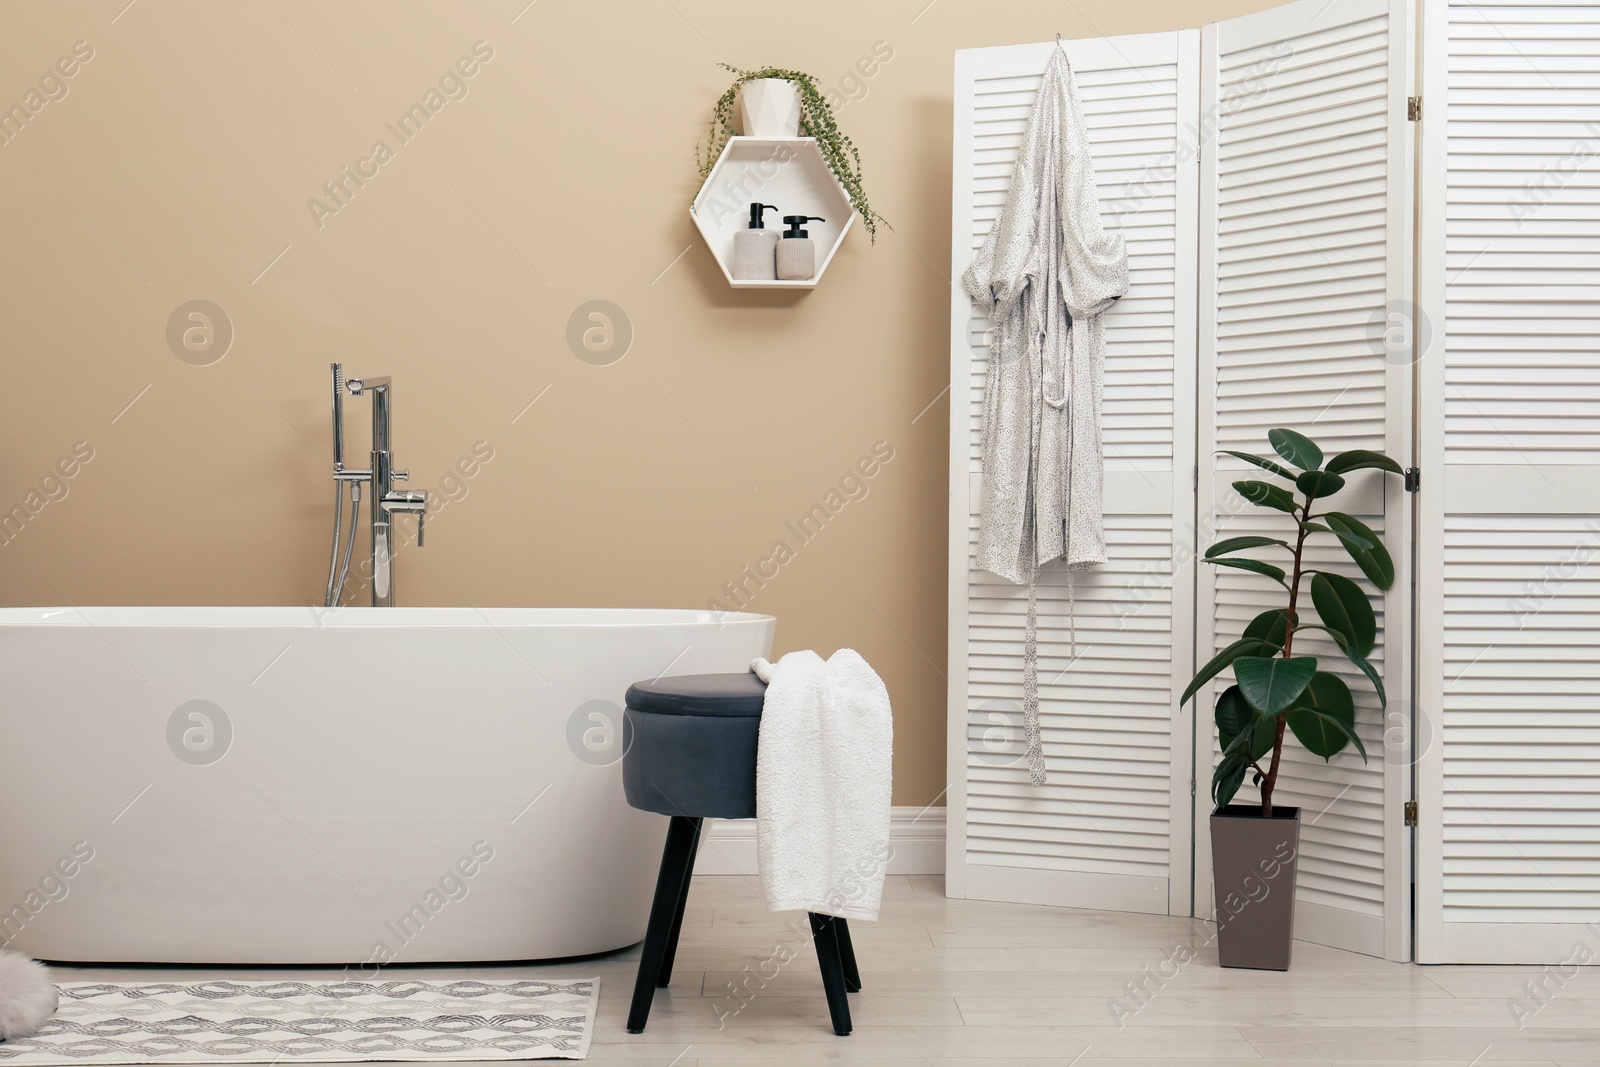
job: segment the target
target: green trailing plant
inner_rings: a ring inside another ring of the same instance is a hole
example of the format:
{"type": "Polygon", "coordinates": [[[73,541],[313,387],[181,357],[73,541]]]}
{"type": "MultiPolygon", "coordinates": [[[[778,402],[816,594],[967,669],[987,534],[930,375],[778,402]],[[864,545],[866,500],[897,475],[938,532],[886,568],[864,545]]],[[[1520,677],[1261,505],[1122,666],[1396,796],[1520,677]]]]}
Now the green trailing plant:
{"type": "Polygon", "coordinates": [[[1356,730],[1352,691],[1338,675],[1320,669],[1317,657],[1294,654],[1295,636],[1304,631],[1324,632],[1372,684],[1382,706],[1387,704],[1381,677],[1368,660],[1376,640],[1376,614],[1367,592],[1349,576],[1305,567],[1305,548],[1311,536],[1326,535],[1338,539],[1370,583],[1386,591],[1395,579],[1394,563],[1378,535],[1358,519],[1337,511],[1314,512],[1315,503],[1342,490],[1349,472],[1370,469],[1399,475],[1403,469],[1386,454],[1365,450],[1345,451],[1326,461],[1319,445],[1296,431],[1280,428],[1269,431],[1269,440],[1282,462],[1231,450],[1222,452],[1269,472],[1293,487],[1253,479],[1233,482],[1234,489],[1251,504],[1284,514],[1293,524],[1293,540],[1255,535],[1225,537],[1206,549],[1203,562],[1262,575],[1284,587],[1287,604],[1258,614],[1239,637],[1201,668],[1181,698],[1186,703],[1209,681],[1231,666],[1236,681],[1217,697],[1215,719],[1223,752],[1212,778],[1212,798],[1219,808],[1231,802],[1248,772],[1259,790],[1263,817],[1270,817],[1287,733],[1292,733],[1307,750],[1327,760],[1353,743],[1364,761],[1368,757],[1356,730]],[[1239,555],[1254,548],[1288,554],[1290,567],[1239,555]],[[1302,582],[1309,577],[1310,603],[1321,623],[1303,622],[1302,582]]]}
{"type": "Polygon", "coordinates": [[[709,144],[703,153],[697,145],[696,155],[702,185],[706,181],[729,138],[735,135],[733,116],[739,92],[745,82],[760,79],[782,79],[792,82],[798,90],[800,106],[800,135],[814,138],[828,168],[840,183],[875,244],[877,223],[886,221],[871,208],[864,190],[860,154],[851,139],[839,129],[832,108],[814,76],[801,72],[770,67],[754,70],[743,70],[722,62],[722,66],[736,75],[734,83],[716,101],[710,123],[709,144]]]}

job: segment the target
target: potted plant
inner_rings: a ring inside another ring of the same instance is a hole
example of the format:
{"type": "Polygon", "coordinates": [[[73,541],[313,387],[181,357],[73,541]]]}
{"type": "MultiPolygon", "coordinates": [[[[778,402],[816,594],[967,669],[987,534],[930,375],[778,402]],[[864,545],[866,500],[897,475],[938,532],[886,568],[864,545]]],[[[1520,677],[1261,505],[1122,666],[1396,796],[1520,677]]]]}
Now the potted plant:
{"type": "Polygon", "coordinates": [[[1373,686],[1381,704],[1387,704],[1381,677],[1367,659],[1376,641],[1376,616],[1367,592],[1351,577],[1306,567],[1305,548],[1311,536],[1336,537],[1371,584],[1386,591],[1394,580],[1394,564],[1378,535],[1358,519],[1339,511],[1315,511],[1317,502],[1342,490],[1349,472],[1369,469],[1398,474],[1401,466],[1384,454],[1366,450],[1345,451],[1326,461],[1318,444],[1294,430],[1269,430],[1269,440],[1282,462],[1231,450],[1223,452],[1269,472],[1290,486],[1255,480],[1235,481],[1233,487],[1248,503],[1285,514],[1291,539],[1254,535],[1225,537],[1207,548],[1203,562],[1260,574],[1282,586],[1286,604],[1260,613],[1244,629],[1242,635],[1202,667],[1181,697],[1186,703],[1210,680],[1231,667],[1235,681],[1217,696],[1214,714],[1223,754],[1213,773],[1211,826],[1220,965],[1285,970],[1290,962],[1299,831],[1299,809],[1273,805],[1285,741],[1290,733],[1310,752],[1328,760],[1352,743],[1365,761],[1366,751],[1356,732],[1352,691],[1338,675],[1320,668],[1317,657],[1295,653],[1296,635],[1304,631],[1325,633],[1373,686]],[[1248,772],[1260,795],[1259,806],[1232,803],[1248,772]],[[1256,548],[1287,556],[1287,567],[1241,555],[1256,548]],[[1306,579],[1318,623],[1306,621],[1302,585],[1306,579]]]}
{"type": "Polygon", "coordinates": [[[725,63],[719,64],[736,75],[735,81],[716,101],[710,123],[709,145],[702,154],[697,147],[697,162],[703,186],[729,138],[736,135],[733,118],[736,101],[744,104],[745,135],[769,137],[813,137],[829,170],[840,183],[875,243],[876,224],[884,219],[871,208],[862,185],[860,154],[849,137],[838,128],[833,110],[812,74],[770,67],[745,71],[725,63]],[[790,92],[796,100],[791,105],[790,92]]]}

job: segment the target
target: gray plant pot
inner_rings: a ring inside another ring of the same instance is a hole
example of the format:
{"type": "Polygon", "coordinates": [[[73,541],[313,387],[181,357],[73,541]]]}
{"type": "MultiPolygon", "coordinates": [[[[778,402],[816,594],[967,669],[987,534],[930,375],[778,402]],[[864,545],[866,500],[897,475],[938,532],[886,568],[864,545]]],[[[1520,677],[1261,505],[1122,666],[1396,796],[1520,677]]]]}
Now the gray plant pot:
{"type": "Polygon", "coordinates": [[[1280,970],[1290,969],[1300,823],[1300,809],[1275,805],[1272,819],[1262,818],[1260,805],[1231,804],[1212,812],[1211,831],[1219,961],[1222,967],[1280,970]]]}

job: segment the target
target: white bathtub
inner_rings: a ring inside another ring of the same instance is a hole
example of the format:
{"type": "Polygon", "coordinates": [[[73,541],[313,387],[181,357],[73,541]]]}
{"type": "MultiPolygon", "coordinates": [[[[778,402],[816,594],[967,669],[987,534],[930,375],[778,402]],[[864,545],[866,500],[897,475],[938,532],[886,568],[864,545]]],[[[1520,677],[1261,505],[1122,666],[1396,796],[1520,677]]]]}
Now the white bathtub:
{"type": "Polygon", "coordinates": [[[613,950],[642,939],[667,819],[627,808],[620,776],[620,706],[629,683],[658,675],[737,671],[770,650],[775,620],[767,616],[667,610],[404,608],[170,608],[0,609],[0,944],[55,962],[352,963],[370,974],[381,963],[549,958],[613,950]]]}

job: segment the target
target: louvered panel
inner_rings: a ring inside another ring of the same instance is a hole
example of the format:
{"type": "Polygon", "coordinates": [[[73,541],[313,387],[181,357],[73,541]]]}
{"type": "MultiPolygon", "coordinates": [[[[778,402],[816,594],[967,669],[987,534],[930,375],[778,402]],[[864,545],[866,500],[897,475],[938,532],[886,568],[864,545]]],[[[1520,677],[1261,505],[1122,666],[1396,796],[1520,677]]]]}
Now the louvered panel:
{"type": "Polygon", "coordinates": [[[1593,653],[1600,621],[1600,523],[1572,515],[1454,515],[1446,515],[1443,550],[1442,756],[1446,781],[1440,813],[1443,842],[1442,899],[1444,923],[1586,923],[1600,912],[1600,663],[1593,653]]]}
{"type": "Polygon", "coordinates": [[[1593,464],[1600,447],[1600,362],[1594,359],[1594,338],[1600,327],[1600,167],[1600,126],[1600,6],[1594,5],[1449,5],[1444,247],[1449,276],[1444,292],[1446,462],[1469,464],[1522,463],[1593,464]]]}
{"type": "MultiPolygon", "coordinates": [[[[1202,176],[1201,425],[1201,532],[1197,550],[1220,537],[1251,532],[1285,538],[1293,520],[1241,502],[1230,482],[1273,476],[1211,450],[1272,455],[1268,430],[1289,426],[1313,437],[1329,455],[1355,447],[1402,453],[1405,394],[1382,345],[1380,326],[1391,300],[1406,290],[1404,241],[1397,231],[1407,224],[1401,111],[1406,85],[1403,6],[1373,0],[1291,4],[1219,24],[1208,37],[1206,82],[1217,131],[1202,176]]],[[[1288,739],[1274,802],[1302,808],[1296,937],[1405,959],[1404,858],[1390,811],[1398,770],[1383,759],[1386,715],[1369,681],[1329,641],[1305,632],[1296,637],[1296,655],[1314,655],[1349,684],[1357,704],[1357,729],[1373,759],[1348,750],[1326,763],[1288,739]]],[[[1286,605],[1283,587],[1245,572],[1201,567],[1199,641],[1206,657],[1235,640],[1256,614],[1286,605]]],[[[1376,476],[1362,472],[1332,507],[1364,516],[1403,559],[1408,526],[1387,518],[1391,503],[1376,476]]],[[[1380,638],[1371,660],[1395,685],[1405,662],[1385,646],[1407,640],[1403,602],[1379,596],[1380,638]]],[[[1217,693],[1233,681],[1230,669],[1197,696],[1199,791],[1220,755],[1211,716],[1217,693]]],[[[1203,814],[1197,820],[1197,915],[1211,915],[1208,826],[1203,814]]],[[[1339,544],[1313,539],[1307,565],[1360,576],[1339,544]]],[[[1301,612],[1313,615],[1303,579],[1301,612]]],[[[1239,801],[1258,796],[1247,783],[1239,801]]]]}
{"type": "MultiPolygon", "coordinates": [[[[1027,590],[974,568],[981,477],[980,442],[989,325],[955,284],[953,330],[952,480],[951,789],[955,809],[947,885],[952,893],[998,899],[1187,914],[1189,907],[1187,809],[1174,810],[1175,797],[1187,798],[1189,726],[1175,707],[1175,679],[1191,667],[1192,598],[1186,561],[1175,561],[1172,516],[1193,508],[1187,473],[1192,457],[1195,164],[1174,165],[1181,132],[1197,118],[1196,32],[1067,44],[1091,142],[1104,226],[1122,235],[1129,253],[1130,292],[1107,313],[1102,424],[1105,453],[1107,564],[1078,576],[1070,589],[1059,565],[1046,566],[1037,587],[1041,734],[1051,783],[1043,789],[1028,785],[1021,720],[1022,645],[1027,590]],[[1174,751],[1174,719],[1184,723],[1174,751]]],[[[1023,132],[1053,45],[958,52],[953,268],[959,276],[1003,209],[1023,132]]]]}
{"type": "Polygon", "coordinates": [[[1217,447],[1257,452],[1272,426],[1312,427],[1325,448],[1373,447],[1383,440],[1385,420],[1385,363],[1372,339],[1371,320],[1385,307],[1388,238],[1386,145],[1389,55],[1387,18],[1333,4],[1320,29],[1293,37],[1290,54],[1265,77],[1259,65],[1271,55],[1270,46],[1251,46],[1220,56],[1220,95],[1240,98],[1241,106],[1220,112],[1217,142],[1216,305],[1217,447]],[[1293,280],[1268,272],[1287,257],[1298,257],[1293,280]],[[1323,248],[1329,241],[1337,246],[1337,257],[1323,248]]]}
{"type": "Polygon", "coordinates": [[[1426,55],[1431,121],[1424,124],[1424,182],[1422,306],[1436,341],[1422,364],[1424,464],[1439,472],[1421,498],[1426,565],[1420,573],[1419,612],[1440,622],[1422,630],[1420,694],[1436,734],[1419,765],[1423,819],[1419,829],[1418,956],[1427,962],[1554,963],[1566,957],[1585,924],[1600,921],[1600,673],[1594,652],[1600,604],[1600,356],[1593,341],[1600,324],[1600,126],[1600,3],[1476,4],[1429,0],[1427,17],[1442,30],[1426,55]]]}
{"type": "MultiPolygon", "coordinates": [[[[1026,590],[978,570],[970,570],[967,762],[968,845],[973,863],[1164,879],[1169,862],[1171,766],[1172,636],[1171,590],[1159,584],[1131,608],[1128,589],[1171,563],[1171,520],[1165,515],[1111,515],[1106,516],[1109,564],[1077,576],[1069,589],[1065,570],[1048,566],[1039,582],[1041,731],[1052,784],[1041,791],[1027,785],[1024,764],[1019,683],[1026,590]]],[[[970,525],[968,556],[976,550],[976,518],[970,525]]]]}

